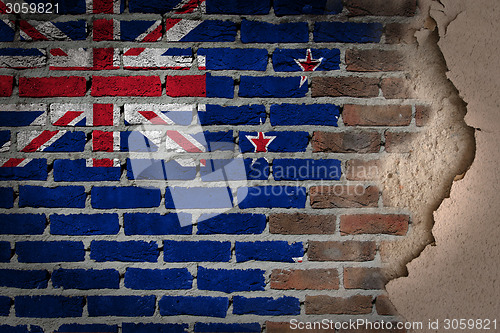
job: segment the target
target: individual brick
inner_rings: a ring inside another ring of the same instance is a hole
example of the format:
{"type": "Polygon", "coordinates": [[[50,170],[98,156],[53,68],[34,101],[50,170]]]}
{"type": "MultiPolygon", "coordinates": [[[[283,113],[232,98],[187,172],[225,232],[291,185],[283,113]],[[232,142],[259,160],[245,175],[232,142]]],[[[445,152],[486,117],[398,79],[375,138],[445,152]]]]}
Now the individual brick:
{"type": "Polygon", "coordinates": [[[39,263],[62,262],[77,262],[84,261],[85,253],[83,242],[65,241],[22,241],[20,242],[16,242],[15,247],[19,262],[28,263],[39,263]]]}
{"type": "Polygon", "coordinates": [[[21,235],[25,234],[28,235],[37,235],[43,234],[46,226],[46,219],[45,214],[0,214],[0,234],[21,235]]]}
{"type": "Polygon", "coordinates": [[[82,317],[84,302],[84,297],[79,297],[51,296],[48,295],[44,296],[15,296],[15,309],[16,317],[45,318],[55,318],[78,317],[82,317]]]}
{"type": "Polygon", "coordinates": [[[120,20],[120,40],[123,41],[148,42],[156,42],[161,40],[162,36],[162,20],[120,20]]]}
{"type": "Polygon", "coordinates": [[[359,16],[363,15],[378,16],[413,16],[416,11],[416,0],[405,0],[392,2],[388,2],[383,0],[350,0],[345,3],[345,7],[348,9],[350,16],[359,16]]]}
{"type": "Polygon", "coordinates": [[[361,132],[314,132],[312,142],[313,152],[340,153],[376,153],[380,151],[381,141],[380,134],[376,132],[361,132]]]}
{"type": "Polygon", "coordinates": [[[201,290],[206,290],[221,291],[227,293],[242,291],[263,291],[265,288],[265,276],[264,278],[265,271],[258,269],[239,270],[215,269],[209,269],[198,266],[197,283],[197,287],[201,290]]]}
{"type": "Polygon", "coordinates": [[[361,98],[376,97],[379,95],[379,78],[353,77],[314,77],[312,80],[312,97],[319,97],[329,96],[334,97],[340,97],[344,96],[361,98]]]}
{"type": "Polygon", "coordinates": [[[302,104],[279,104],[270,106],[270,120],[272,126],[293,126],[306,125],[329,126],[337,126],[337,122],[340,115],[340,107],[333,104],[314,104],[310,105],[302,104]]]}
{"type": "Polygon", "coordinates": [[[14,84],[13,76],[5,75],[0,75],[0,97],[9,97],[12,95],[13,89],[13,82],[14,84]]]}
{"type": "Polygon", "coordinates": [[[163,316],[172,316],[185,315],[200,316],[225,318],[229,307],[229,299],[225,297],[217,297],[199,296],[195,297],[189,296],[164,296],[160,299],[159,304],[160,314],[163,316]]]}
{"type": "Polygon", "coordinates": [[[166,95],[173,97],[191,97],[234,98],[234,81],[231,77],[221,76],[213,76],[209,73],[201,75],[166,76],[166,95]]]}
{"type": "Polygon", "coordinates": [[[346,63],[348,71],[363,72],[395,71],[401,71],[405,69],[406,65],[405,57],[400,51],[394,50],[366,49],[350,49],[346,51],[346,63]]]}
{"type": "Polygon", "coordinates": [[[408,230],[409,220],[409,215],[385,214],[359,214],[357,215],[345,215],[341,216],[340,225],[340,230],[342,235],[367,234],[386,234],[402,236],[406,234],[408,230]]]}
{"type": "Polygon", "coordinates": [[[314,42],[327,42],[350,43],[378,43],[382,35],[383,26],[379,23],[367,23],[345,22],[316,22],[314,28],[313,37],[314,35],[314,42]]]}
{"type": "MultiPolygon", "coordinates": [[[[120,151],[125,152],[158,152],[161,142],[162,132],[158,131],[142,131],[137,130],[133,131],[119,131],[120,151]]],[[[95,130],[93,133],[93,151],[107,151],[111,152],[115,149],[113,145],[113,132],[103,132],[95,130]],[[107,143],[109,144],[102,144],[102,142],[107,143]]]]}
{"type": "Polygon", "coordinates": [[[369,160],[354,159],[347,161],[347,166],[345,174],[348,180],[362,181],[375,180],[379,178],[381,174],[381,165],[380,160],[369,160]]]}
{"type": "Polygon", "coordinates": [[[74,76],[70,77],[19,77],[19,97],[80,97],[85,96],[87,88],[86,87],[86,78],[74,76]]]}
{"type": "Polygon", "coordinates": [[[28,126],[45,125],[47,118],[47,104],[37,104],[4,104],[0,105],[0,123],[4,127],[17,127],[28,126]]]}
{"type": "Polygon", "coordinates": [[[412,110],[410,105],[344,105],[343,118],[345,126],[407,126],[410,124],[412,116],[412,110]]]}
{"type": "Polygon", "coordinates": [[[291,234],[295,235],[310,234],[334,234],[336,227],[336,217],[333,215],[314,215],[299,213],[290,214],[284,213],[272,214],[269,217],[269,232],[272,234],[291,234]]]}
{"type": "Polygon", "coordinates": [[[88,181],[94,181],[98,182],[107,181],[120,181],[121,171],[120,167],[87,167],[87,161],[83,158],[78,160],[58,160],[54,161],[54,180],[57,182],[63,181],[67,182],[88,181]]]}
{"type": "Polygon", "coordinates": [[[54,214],[50,216],[50,233],[54,235],[108,235],[117,234],[120,228],[117,214],[78,214],[60,215],[54,214]]]}
{"type": "MultiPolygon", "coordinates": [[[[167,161],[163,160],[145,159],[127,159],[127,178],[131,180],[193,180],[196,175],[196,166],[192,164],[184,166],[176,160],[171,160],[167,161]]],[[[139,135],[145,138],[140,132],[133,132],[133,134],[128,136],[131,141],[126,149],[134,151],[139,145],[139,135]]],[[[153,148],[153,145],[157,147],[155,143],[152,142],[149,148],[153,148]]]]}
{"type": "Polygon", "coordinates": [[[133,235],[189,235],[192,233],[191,214],[184,213],[180,212],[181,213],[169,213],[164,215],[152,213],[128,213],[124,214],[124,231],[126,236],[133,235]]]}
{"type": "Polygon", "coordinates": [[[274,316],[287,315],[298,315],[300,312],[300,302],[298,298],[284,296],[279,298],[266,297],[248,298],[241,296],[233,296],[233,313],[238,315],[249,314],[265,316],[268,315],[274,316]]]}
{"type": "Polygon", "coordinates": [[[191,2],[169,1],[147,1],[147,2],[136,0],[131,0],[129,4],[129,11],[132,13],[149,13],[164,14],[168,13],[177,14],[185,14],[193,12],[199,12],[200,8],[198,2],[191,2]]]}
{"type": "Polygon", "coordinates": [[[199,218],[197,226],[197,234],[201,235],[216,234],[259,234],[263,232],[266,226],[266,216],[263,214],[235,214],[204,214],[199,218]]]}
{"type": "Polygon", "coordinates": [[[408,24],[394,23],[389,23],[385,25],[384,34],[386,43],[391,44],[415,44],[417,41],[416,37],[414,36],[416,29],[408,24]]]}
{"type": "MultiPolygon", "coordinates": [[[[16,27],[15,29],[15,22],[12,21],[8,19],[0,19],[0,42],[13,42],[14,40],[16,27]]],[[[3,7],[2,12],[3,13],[7,12],[6,11],[5,7],[3,7]]]]}
{"type": "Polygon", "coordinates": [[[91,95],[95,97],[106,96],[140,96],[144,97],[161,96],[162,90],[160,77],[156,76],[128,76],[124,77],[116,76],[107,77],[99,76],[93,76],[92,78],[91,95]]]}
{"type": "Polygon", "coordinates": [[[4,68],[27,69],[44,67],[46,64],[46,53],[45,49],[35,48],[9,48],[8,47],[0,49],[0,68],[4,68]]]}
{"type": "Polygon", "coordinates": [[[44,270],[24,270],[4,269],[0,269],[0,286],[5,287],[13,288],[30,289],[43,289],[47,288],[49,278],[50,278],[48,271],[44,270]]]}
{"type": "Polygon", "coordinates": [[[60,22],[56,21],[46,21],[24,20],[19,20],[20,36],[20,41],[71,41],[84,40],[86,39],[87,29],[85,20],[71,21],[60,22]]]}
{"type": "Polygon", "coordinates": [[[270,132],[251,132],[239,131],[239,143],[241,152],[301,152],[305,151],[309,141],[309,136],[308,132],[302,131],[298,131],[294,132],[290,131],[270,132]]]}
{"type": "Polygon", "coordinates": [[[141,208],[158,207],[161,200],[161,194],[159,189],[134,187],[93,187],[91,191],[91,203],[93,208],[101,209],[122,208],[141,208]]]}
{"type": "Polygon", "coordinates": [[[316,209],[333,208],[356,208],[377,207],[379,198],[379,190],[376,186],[350,185],[334,185],[332,186],[314,186],[310,188],[310,203],[311,207],[316,209]]]}
{"type": "Polygon", "coordinates": [[[189,209],[228,208],[233,208],[232,199],[232,195],[229,188],[223,187],[188,187],[190,188],[182,187],[167,187],[165,195],[165,205],[167,209],[189,209]]]}
{"type": "Polygon", "coordinates": [[[165,262],[228,262],[231,257],[231,243],[228,241],[223,242],[211,241],[174,241],[166,240],[164,243],[164,258],[165,262]]]}
{"type": "Polygon", "coordinates": [[[113,41],[115,38],[115,30],[114,26],[116,21],[112,19],[94,19],[93,21],[92,40],[96,42],[101,41],[113,41]]]}
{"type": "Polygon", "coordinates": [[[240,76],[239,97],[251,98],[255,97],[272,98],[298,98],[305,97],[308,91],[307,78],[305,82],[301,77],[294,76],[292,77],[280,77],[266,76],[262,77],[244,76],[240,76]]]}
{"type": "Polygon", "coordinates": [[[245,242],[236,241],[235,246],[236,262],[243,262],[252,260],[263,261],[290,262],[294,262],[294,258],[299,258],[304,255],[304,251],[302,242],[290,243],[286,241],[267,241],[245,242]]]}
{"type": "Polygon", "coordinates": [[[415,118],[416,120],[416,126],[420,127],[428,125],[430,120],[432,109],[431,111],[431,107],[422,105],[417,105],[416,108],[415,118]]]}
{"type": "Polygon", "coordinates": [[[8,316],[10,312],[11,305],[11,301],[12,301],[10,297],[2,296],[0,296],[0,316],[8,316]]]}
{"type": "Polygon", "coordinates": [[[200,48],[197,52],[199,69],[205,70],[239,70],[262,71],[266,71],[267,65],[268,51],[264,49],[256,49],[252,48],[244,49],[220,48],[200,48]]]}
{"type": "Polygon", "coordinates": [[[278,48],[273,52],[272,59],[273,68],[277,72],[300,72],[323,71],[331,71],[340,69],[340,49],[282,49],[278,48]]]}
{"type": "Polygon", "coordinates": [[[62,152],[83,152],[86,144],[86,136],[84,132],[80,131],[61,131],[35,130],[33,131],[23,131],[18,133],[17,138],[17,149],[22,152],[62,152]]]}
{"type": "Polygon", "coordinates": [[[0,329],[4,331],[5,332],[21,333],[30,332],[41,332],[44,330],[40,327],[35,325],[30,325],[30,328],[28,328],[28,325],[19,325],[15,326],[5,325],[0,325],[0,329]]]}
{"type": "Polygon", "coordinates": [[[200,166],[200,174],[203,182],[249,180],[268,180],[270,173],[269,163],[264,157],[254,159],[250,158],[243,159],[239,158],[229,159],[216,159],[208,160],[205,166],[200,166]]]}
{"type": "Polygon", "coordinates": [[[367,241],[363,242],[357,241],[344,241],[340,242],[336,241],[309,241],[308,258],[311,261],[369,261],[374,260],[377,249],[375,242],[367,241]]]}
{"type": "Polygon", "coordinates": [[[253,104],[255,105],[234,106],[206,105],[205,109],[197,111],[198,117],[201,125],[258,125],[262,122],[265,122],[266,118],[265,106],[263,105],[253,104]]]}
{"type": "Polygon", "coordinates": [[[113,269],[96,270],[92,269],[88,270],[82,269],[58,269],[52,272],[52,284],[54,288],[73,289],[87,290],[92,289],[118,289],[119,285],[120,275],[118,271],[113,269]]]}
{"type": "Polygon", "coordinates": [[[156,269],[127,268],[125,275],[125,287],[127,288],[139,290],[158,290],[187,289],[191,289],[192,285],[193,277],[186,268],[156,269]]]}
{"type": "Polygon", "coordinates": [[[381,81],[381,87],[383,95],[387,99],[407,99],[414,98],[414,93],[412,89],[409,85],[410,84],[407,79],[397,78],[383,78],[381,81]]]}
{"type": "Polygon", "coordinates": [[[304,22],[286,23],[275,24],[264,22],[243,20],[241,24],[241,41],[244,43],[304,43],[309,42],[308,23],[304,22]]]}
{"type": "Polygon", "coordinates": [[[22,164],[21,166],[17,166],[18,160],[11,159],[13,163],[9,166],[8,162],[5,162],[4,166],[0,168],[0,181],[17,180],[46,180],[48,175],[47,166],[47,159],[29,159],[26,164],[22,164]]]}
{"type": "Polygon", "coordinates": [[[53,333],[81,332],[96,333],[104,332],[109,333],[118,333],[118,325],[92,324],[64,324],[58,327],[60,328],[53,333]]]}
{"type": "Polygon", "coordinates": [[[155,310],[156,297],[152,295],[150,296],[87,296],[88,312],[90,317],[107,316],[134,317],[142,317],[151,316],[154,314],[155,310]]]}
{"type": "Polygon", "coordinates": [[[112,261],[131,262],[157,262],[159,252],[157,243],[152,241],[151,242],[141,241],[126,241],[122,242],[112,241],[92,241],[90,247],[90,258],[98,262],[112,261]]]}
{"type": "Polygon", "coordinates": [[[347,289],[363,289],[367,290],[376,289],[383,289],[387,281],[379,268],[355,267],[345,267],[344,270],[344,287],[347,289]]]}
{"type": "Polygon", "coordinates": [[[148,324],[140,323],[123,323],[122,328],[122,333],[180,333],[184,333],[187,331],[189,324],[160,324],[146,323],[148,324]]]}
{"type": "Polygon", "coordinates": [[[252,332],[256,333],[261,332],[261,327],[259,323],[233,323],[229,324],[223,323],[203,323],[195,323],[194,332],[212,333],[215,332],[252,332]]]}
{"type": "Polygon", "coordinates": [[[419,133],[411,132],[385,132],[385,150],[389,153],[407,153],[413,150],[418,137],[419,133]]]}
{"type": "Polygon", "coordinates": [[[23,185],[19,187],[19,207],[36,207],[59,208],[84,208],[86,196],[85,190],[83,186],[70,186],[49,188],[40,186],[23,185]]]}
{"type": "Polygon", "coordinates": [[[270,10],[271,4],[270,0],[258,0],[250,2],[243,0],[235,0],[230,2],[222,0],[206,0],[207,14],[230,14],[247,15],[251,15],[268,14],[270,10]]]}
{"type": "Polygon", "coordinates": [[[10,242],[4,241],[0,241],[0,262],[10,262],[11,254],[11,247],[10,242]]]}
{"type": "Polygon", "coordinates": [[[323,159],[319,160],[309,159],[275,159],[273,162],[273,176],[276,181],[287,180],[339,180],[341,176],[341,161],[334,159],[323,159]]]}
{"type": "Polygon", "coordinates": [[[398,315],[397,309],[395,307],[392,303],[387,295],[381,295],[376,298],[375,304],[376,310],[379,315],[396,316],[398,315]]]}
{"type": "Polygon", "coordinates": [[[165,36],[165,40],[171,42],[234,42],[237,34],[237,27],[235,22],[218,20],[193,20],[189,19],[167,18],[165,21],[166,29],[165,36]]]}
{"type": "Polygon", "coordinates": [[[318,1],[310,0],[305,1],[301,0],[274,0],[273,2],[274,12],[277,16],[290,15],[312,14],[315,15],[327,14],[331,15],[341,13],[343,8],[341,0],[337,0],[329,1],[322,0],[318,1]]]}
{"type": "Polygon", "coordinates": [[[353,315],[370,314],[372,311],[372,296],[355,295],[348,298],[334,297],[324,295],[312,296],[307,295],[305,301],[305,314],[342,314],[353,315]]]}
{"type": "Polygon", "coordinates": [[[306,190],[304,187],[282,186],[258,186],[254,187],[248,187],[238,188],[237,192],[238,204],[241,209],[254,208],[305,208],[306,195],[306,190]]]}
{"type": "Polygon", "coordinates": [[[271,289],[276,289],[289,290],[287,289],[304,290],[310,289],[315,290],[334,290],[339,289],[339,280],[338,271],[335,269],[318,269],[296,270],[273,269],[270,280],[271,289]]]}

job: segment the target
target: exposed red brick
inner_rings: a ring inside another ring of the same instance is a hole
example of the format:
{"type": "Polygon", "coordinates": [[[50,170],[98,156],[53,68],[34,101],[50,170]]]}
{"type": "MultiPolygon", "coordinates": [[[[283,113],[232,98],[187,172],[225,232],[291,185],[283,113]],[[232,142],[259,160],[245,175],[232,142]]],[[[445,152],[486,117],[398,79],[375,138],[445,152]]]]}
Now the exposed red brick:
{"type": "Polygon", "coordinates": [[[92,80],[91,95],[94,96],[146,96],[150,97],[153,96],[161,96],[161,79],[157,76],[130,76],[126,77],[116,76],[110,77],[94,76],[92,80]]]}
{"type": "Polygon", "coordinates": [[[351,49],[346,51],[346,63],[348,71],[365,72],[394,71],[401,71],[405,69],[406,63],[404,56],[400,51],[390,50],[368,49],[351,49]]]}
{"type": "Polygon", "coordinates": [[[319,97],[327,96],[336,97],[344,96],[353,97],[357,97],[361,98],[366,97],[377,97],[379,94],[379,78],[345,77],[314,77],[312,80],[312,97],[319,97]]]}
{"type": "Polygon", "coordinates": [[[331,186],[314,186],[310,188],[310,203],[312,208],[351,208],[374,207],[378,207],[379,193],[379,189],[375,186],[370,186],[366,187],[362,185],[335,185],[331,186]]]}
{"type": "Polygon", "coordinates": [[[342,115],[345,126],[406,126],[410,124],[412,116],[411,105],[345,105],[342,115]]]}
{"type": "Polygon", "coordinates": [[[344,268],[344,287],[347,289],[363,289],[367,290],[376,289],[383,289],[386,283],[386,279],[381,272],[380,268],[353,267],[344,268]]]}
{"type": "Polygon", "coordinates": [[[345,6],[348,10],[350,16],[370,15],[371,16],[413,16],[416,12],[416,0],[398,0],[394,1],[380,0],[344,0],[345,6]]]}
{"type": "Polygon", "coordinates": [[[399,78],[384,78],[381,82],[381,87],[383,95],[386,99],[403,99],[414,98],[414,91],[409,87],[410,83],[407,79],[399,78]]]}
{"type": "Polygon", "coordinates": [[[367,241],[362,242],[358,241],[346,241],[342,242],[334,241],[309,241],[308,258],[311,261],[370,261],[374,259],[377,250],[375,242],[367,241]]]}
{"type": "MultiPolygon", "coordinates": [[[[269,333],[298,333],[296,332],[303,333],[330,333],[334,332],[330,329],[323,329],[319,328],[318,323],[311,323],[310,325],[317,325],[310,328],[299,328],[297,327],[293,329],[289,322],[271,322],[267,321],[266,324],[266,332],[269,333]]],[[[309,325],[309,324],[304,323],[304,325],[309,325]]]]}
{"type": "Polygon", "coordinates": [[[334,297],[323,295],[317,296],[306,296],[305,303],[305,310],[306,314],[351,314],[353,315],[368,314],[372,312],[372,297],[368,296],[356,295],[348,298],[334,297]]]}
{"type": "Polygon", "coordinates": [[[346,170],[345,174],[347,179],[350,180],[364,181],[369,180],[375,180],[379,178],[380,173],[381,169],[381,165],[380,160],[366,160],[354,159],[348,161],[346,170]]]}
{"type": "Polygon", "coordinates": [[[83,77],[73,77],[21,77],[19,80],[19,96],[24,97],[81,97],[85,95],[86,91],[86,79],[83,77]]]}
{"type": "Polygon", "coordinates": [[[356,215],[345,215],[341,216],[340,229],[342,235],[353,234],[381,234],[404,235],[408,232],[409,219],[409,215],[391,214],[358,214],[356,215]]]}
{"type": "Polygon", "coordinates": [[[0,75],[0,97],[9,97],[12,95],[13,87],[13,76],[4,75],[0,75]]]}
{"type": "Polygon", "coordinates": [[[389,23],[385,25],[384,35],[385,33],[385,39],[386,43],[393,44],[415,44],[417,40],[415,36],[416,29],[407,24],[395,23],[389,23]]]}
{"type": "Polygon", "coordinates": [[[431,113],[431,109],[429,106],[419,105],[417,106],[416,107],[416,112],[415,116],[416,120],[416,126],[422,127],[428,125],[430,118],[431,113]]]}
{"type": "Polygon", "coordinates": [[[375,305],[377,313],[380,315],[384,315],[393,316],[398,315],[398,313],[395,307],[392,303],[387,295],[381,295],[376,298],[376,300],[375,305]]]}
{"type": "Polygon", "coordinates": [[[385,150],[389,153],[406,153],[412,151],[415,144],[419,143],[415,141],[419,133],[405,132],[385,132],[385,150]]]}
{"type": "Polygon", "coordinates": [[[335,233],[336,227],[336,217],[333,215],[313,215],[297,213],[291,214],[282,213],[280,214],[273,214],[269,216],[269,227],[270,233],[277,234],[331,234],[335,233]]]}
{"type": "Polygon", "coordinates": [[[380,134],[376,132],[314,132],[312,142],[313,151],[316,152],[353,153],[375,153],[379,152],[381,144],[380,134]]]}
{"type": "Polygon", "coordinates": [[[270,284],[272,289],[290,289],[303,290],[307,289],[320,290],[324,290],[339,289],[339,282],[338,271],[335,269],[319,269],[297,270],[289,270],[277,269],[272,271],[270,284]]]}

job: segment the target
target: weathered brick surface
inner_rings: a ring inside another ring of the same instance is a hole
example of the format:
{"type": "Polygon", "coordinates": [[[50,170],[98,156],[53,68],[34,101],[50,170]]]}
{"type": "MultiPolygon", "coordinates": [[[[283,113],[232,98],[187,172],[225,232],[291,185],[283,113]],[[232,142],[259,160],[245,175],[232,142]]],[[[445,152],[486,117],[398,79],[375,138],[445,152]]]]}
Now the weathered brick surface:
{"type": "Polygon", "coordinates": [[[386,40],[386,43],[393,44],[412,44],[416,43],[416,37],[414,36],[416,29],[407,24],[397,23],[389,23],[385,25],[385,30],[384,32],[386,40]]]}
{"type": "Polygon", "coordinates": [[[412,115],[411,106],[407,105],[351,105],[344,105],[343,117],[344,123],[348,126],[406,126],[410,124],[412,115]]]}
{"type": "Polygon", "coordinates": [[[381,144],[380,133],[368,131],[345,132],[341,133],[327,132],[318,132],[313,133],[312,143],[313,151],[318,152],[353,153],[375,153],[379,152],[381,144]]]}
{"type": "Polygon", "coordinates": [[[344,215],[340,217],[340,232],[345,235],[350,234],[388,234],[401,236],[406,234],[408,230],[409,216],[405,215],[377,214],[361,214],[357,215],[344,215]]]}
{"type": "Polygon", "coordinates": [[[310,188],[310,204],[312,208],[351,208],[374,207],[378,207],[379,189],[374,186],[365,187],[361,185],[336,185],[334,186],[319,186],[310,188]]]}
{"type": "Polygon", "coordinates": [[[369,49],[351,49],[346,51],[346,58],[347,70],[357,72],[399,71],[403,70],[405,67],[405,60],[403,55],[400,51],[369,49]]]}
{"type": "Polygon", "coordinates": [[[323,295],[316,296],[306,296],[305,304],[306,314],[345,314],[352,315],[369,314],[372,310],[372,297],[370,296],[355,295],[348,298],[334,297],[323,295]]]}
{"type": "Polygon", "coordinates": [[[346,179],[351,180],[356,180],[360,181],[373,180],[377,180],[381,174],[382,171],[381,166],[381,160],[370,160],[352,159],[352,160],[347,161],[346,179]]]}
{"type": "Polygon", "coordinates": [[[414,97],[414,93],[411,88],[409,79],[399,78],[385,78],[381,80],[381,87],[383,95],[387,99],[408,99],[414,97]]]}
{"type": "Polygon", "coordinates": [[[349,10],[349,14],[354,16],[363,15],[386,16],[411,16],[415,14],[416,8],[416,0],[405,0],[389,2],[382,0],[349,0],[345,1],[345,7],[349,10]]]}
{"type": "Polygon", "coordinates": [[[407,153],[412,151],[415,147],[416,141],[414,140],[418,137],[418,133],[406,132],[385,132],[385,150],[389,153],[407,153]]]}
{"type": "Polygon", "coordinates": [[[431,115],[431,106],[417,105],[416,108],[416,112],[415,116],[416,120],[416,126],[420,127],[428,125],[431,115]]]}
{"type": "Polygon", "coordinates": [[[395,307],[392,303],[387,295],[381,295],[376,298],[375,304],[376,310],[379,315],[388,315],[386,316],[398,315],[398,313],[395,307]]]}
{"type": "Polygon", "coordinates": [[[379,79],[375,78],[353,77],[314,77],[312,80],[312,97],[321,97],[325,96],[338,97],[343,96],[364,98],[373,97],[377,97],[379,94],[379,79]]]}
{"type": "Polygon", "coordinates": [[[336,217],[333,215],[322,215],[302,214],[298,213],[294,214],[287,214],[283,213],[281,214],[273,214],[269,216],[269,232],[275,234],[331,234],[335,233],[336,227],[336,217]]]}
{"type": "Polygon", "coordinates": [[[339,279],[337,269],[320,269],[298,270],[285,270],[279,269],[272,271],[270,284],[272,289],[295,289],[297,290],[314,289],[322,290],[339,289],[339,279]]]}
{"type": "Polygon", "coordinates": [[[308,259],[312,261],[370,261],[375,258],[376,250],[376,245],[374,242],[366,241],[309,241],[308,259]]]}
{"type": "Polygon", "coordinates": [[[344,268],[344,287],[347,289],[363,289],[367,290],[372,289],[383,289],[385,285],[386,280],[379,268],[352,267],[344,268]]]}

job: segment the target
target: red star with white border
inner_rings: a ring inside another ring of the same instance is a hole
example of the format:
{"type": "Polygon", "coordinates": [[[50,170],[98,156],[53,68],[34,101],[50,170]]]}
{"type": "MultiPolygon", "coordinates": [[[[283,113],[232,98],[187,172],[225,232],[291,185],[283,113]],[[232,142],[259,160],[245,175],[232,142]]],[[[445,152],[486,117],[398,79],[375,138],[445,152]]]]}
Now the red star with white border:
{"type": "Polygon", "coordinates": [[[324,58],[317,59],[313,59],[311,49],[307,49],[306,55],[306,59],[294,59],[295,61],[302,70],[303,71],[307,72],[311,71],[315,71],[321,63],[323,59],[324,58]]]}
{"type": "Polygon", "coordinates": [[[257,136],[253,136],[247,135],[247,139],[251,142],[255,149],[255,152],[268,152],[268,147],[271,142],[277,137],[275,136],[266,136],[263,132],[259,132],[257,136]]]}

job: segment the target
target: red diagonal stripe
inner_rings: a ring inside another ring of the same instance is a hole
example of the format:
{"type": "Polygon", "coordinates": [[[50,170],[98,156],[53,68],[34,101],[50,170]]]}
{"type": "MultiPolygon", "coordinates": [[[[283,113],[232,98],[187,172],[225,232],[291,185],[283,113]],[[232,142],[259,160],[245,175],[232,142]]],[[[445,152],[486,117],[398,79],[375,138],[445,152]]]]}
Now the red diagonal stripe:
{"type": "MultiPolygon", "coordinates": [[[[176,12],[179,14],[183,14],[192,13],[198,6],[198,0],[191,0],[176,12]]],[[[202,3],[203,1],[199,2],[202,3]]]]}
{"type": "Polygon", "coordinates": [[[145,36],[142,42],[153,42],[158,41],[162,34],[162,28],[161,24],[156,28],[152,31],[152,32],[145,36]]]}
{"type": "Polygon", "coordinates": [[[26,21],[25,20],[21,20],[20,23],[20,29],[22,30],[29,36],[34,40],[48,40],[48,38],[42,34],[32,26],[26,21]]]}
{"type": "Polygon", "coordinates": [[[6,14],[7,12],[7,8],[5,4],[1,1],[0,2],[0,14],[6,14]]]}
{"type": "Polygon", "coordinates": [[[55,48],[57,49],[52,49],[50,50],[50,54],[51,54],[55,56],[68,56],[68,54],[61,49],[59,48],[55,48]]]}
{"type": "Polygon", "coordinates": [[[15,167],[19,165],[23,160],[24,162],[24,158],[11,158],[3,164],[2,167],[15,167]]]}
{"type": "Polygon", "coordinates": [[[158,125],[167,125],[169,124],[159,117],[158,116],[155,112],[151,111],[139,111],[138,113],[142,115],[153,124],[158,125]]]}
{"type": "Polygon", "coordinates": [[[165,22],[165,30],[167,31],[169,30],[183,19],[166,19],[165,22]]]}
{"type": "Polygon", "coordinates": [[[72,122],[75,119],[82,114],[83,114],[83,111],[67,111],[64,115],[55,122],[54,121],[54,125],[59,126],[65,126],[72,122]]]}
{"type": "Polygon", "coordinates": [[[128,50],[124,53],[124,56],[137,56],[141,54],[145,49],[146,48],[132,48],[128,50]]]}
{"type": "Polygon", "coordinates": [[[167,136],[173,140],[181,147],[187,152],[202,152],[199,148],[194,145],[188,140],[180,133],[177,131],[167,131],[167,136]]]}
{"type": "Polygon", "coordinates": [[[40,135],[35,138],[25,147],[20,151],[24,152],[33,152],[35,151],[57,134],[60,131],[43,131],[40,135]]]}

